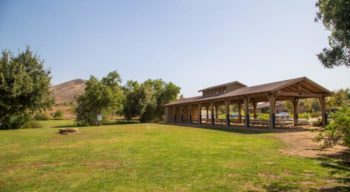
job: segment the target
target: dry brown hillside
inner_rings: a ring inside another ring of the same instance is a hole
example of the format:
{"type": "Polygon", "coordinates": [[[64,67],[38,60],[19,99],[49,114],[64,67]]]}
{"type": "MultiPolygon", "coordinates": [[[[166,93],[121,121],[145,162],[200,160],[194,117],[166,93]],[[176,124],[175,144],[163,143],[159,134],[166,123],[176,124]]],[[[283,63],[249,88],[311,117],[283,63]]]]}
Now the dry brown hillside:
{"type": "Polygon", "coordinates": [[[81,79],[76,79],[74,80],[69,81],[53,86],[51,89],[51,93],[52,95],[55,99],[55,103],[56,105],[71,104],[74,100],[75,102],[76,97],[82,94],[84,90],[86,81],[81,79]]]}
{"type": "Polygon", "coordinates": [[[48,115],[50,115],[59,110],[63,112],[64,116],[64,119],[75,119],[74,104],[75,101],[77,97],[83,93],[85,88],[85,82],[87,81],[80,79],[73,79],[75,80],[68,81],[51,87],[51,93],[55,100],[55,103],[50,110],[47,111],[48,115]]]}

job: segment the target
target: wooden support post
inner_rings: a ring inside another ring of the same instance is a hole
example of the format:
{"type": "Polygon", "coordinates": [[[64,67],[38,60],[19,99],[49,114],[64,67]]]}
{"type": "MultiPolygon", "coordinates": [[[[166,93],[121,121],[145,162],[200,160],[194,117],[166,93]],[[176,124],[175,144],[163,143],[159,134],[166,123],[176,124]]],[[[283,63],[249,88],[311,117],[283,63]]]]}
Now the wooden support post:
{"type": "Polygon", "coordinates": [[[241,114],[242,109],[240,108],[242,108],[241,103],[238,103],[238,117],[239,123],[242,123],[242,112],[241,114]]]}
{"type": "Polygon", "coordinates": [[[188,121],[191,125],[192,123],[192,114],[191,105],[189,105],[188,108],[188,121]]]}
{"type": "Polygon", "coordinates": [[[211,125],[214,126],[215,124],[214,108],[214,102],[211,102],[211,125]]]}
{"type": "Polygon", "coordinates": [[[206,106],[206,123],[208,123],[209,117],[209,113],[208,106],[206,106]]]}
{"type": "Polygon", "coordinates": [[[256,113],[257,107],[257,102],[254,101],[252,104],[253,106],[253,117],[256,121],[257,117],[257,111],[256,113]]]}
{"type": "Polygon", "coordinates": [[[229,106],[230,102],[228,99],[226,102],[225,100],[226,114],[226,125],[229,126],[230,126],[230,110],[229,106]]]}
{"type": "Polygon", "coordinates": [[[176,115],[176,106],[173,106],[173,117],[174,119],[173,120],[175,124],[177,122],[176,115]]]}
{"type": "Polygon", "coordinates": [[[299,98],[295,98],[292,100],[293,108],[293,114],[294,126],[296,127],[298,124],[298,108],[299,98]]]}
{"type": "Polygon", "coordinates": [[[166,108],[165,106],[164,117],[164,122],[167,123],[169,122],[169,117],[168,119],[169,113],[168,111],[169,109],[168,105],[166,108]]]}
{"type": "Polygon", "coordinates": [[[249,128],[249,98],[247,97],[244,98],[245,112],[245,128],[249,128]]]}
{"type": "Polygon", "coordinates": [[[218,119],[218,105],[214,105],[215,107],[215,119],[218,119]]]}
{"type": "Polygon", "coordinates": [[[276,99],[275,95],[271,94],[270,96],[269,94],[268,100],[269,98],[270,108],[270,127],[268,128],[273,129],[275,128],[275,105],[276,99]]]}
{"type": "Polygon", "coordinates": [[[328,119],[326,112],[326,101],[324,96],[320,97],[319,99],[321,106],[321,111],[322,123],[322,127],[325,127],[327,124],[327,117],[328,119]]]}
{"type": "Polygon", "coordinates": [[[180,109],[180,122],[182,125],[183,121],[183,107],[181,104],[180,109]]]}
{"type": "Polygon", "coordinates": [[[199,124],[202,124],[202,108],[201,104],[198,104],[198,110],[199,120],[199,124]]]}

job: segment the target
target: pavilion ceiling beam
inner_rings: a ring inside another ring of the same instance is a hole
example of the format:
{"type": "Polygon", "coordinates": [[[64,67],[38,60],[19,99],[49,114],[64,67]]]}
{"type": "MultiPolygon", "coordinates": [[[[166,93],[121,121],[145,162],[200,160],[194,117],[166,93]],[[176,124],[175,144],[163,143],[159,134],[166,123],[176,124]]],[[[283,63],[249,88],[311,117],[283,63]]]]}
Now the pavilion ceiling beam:
{"type": "Polygon", "coordinates": [[[280,90],[289,91],[298,92],[298,87],[295,86],[295,85],[291,85],[293,86],[286,87],[280,90]]]}
{"type": "Polygon", "coordinates": [[[303,85],[300,85],[301,91],[301,92],[310,93],[314,93],[314,91],[308,88],[303,85]]]}

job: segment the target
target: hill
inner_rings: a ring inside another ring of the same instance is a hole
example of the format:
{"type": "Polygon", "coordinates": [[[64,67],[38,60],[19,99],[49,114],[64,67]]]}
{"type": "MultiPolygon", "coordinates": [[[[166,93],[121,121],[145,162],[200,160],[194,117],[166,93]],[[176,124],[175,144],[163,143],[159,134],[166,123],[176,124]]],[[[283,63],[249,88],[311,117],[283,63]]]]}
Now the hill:
{"type": "Polygon", "coordinates": [[[51,94],[53,98],[54,96],[55,102],[51,109],[47,110],[47,114],[50,115],[59,110],[63,112],[64,116],[64,119],[75,119],[74,104],[74,103],[76,99],[79,95],[83,94],[85,88],[85,84],[86,80],[78,79],[73,79],[75,80],[68,81],[51,87],[51,94]]]}
{"type": "Polygon", "coordinates": [[[55,99],[55,105],[59,105],[70,104],[75,101],[76,97],[80,95],[84,92],[85,86],[85,82],[87,81],[80,79],[76,79],[69,81],[56,85],[51,88],[51,93],[52,95],[55,99]]]}

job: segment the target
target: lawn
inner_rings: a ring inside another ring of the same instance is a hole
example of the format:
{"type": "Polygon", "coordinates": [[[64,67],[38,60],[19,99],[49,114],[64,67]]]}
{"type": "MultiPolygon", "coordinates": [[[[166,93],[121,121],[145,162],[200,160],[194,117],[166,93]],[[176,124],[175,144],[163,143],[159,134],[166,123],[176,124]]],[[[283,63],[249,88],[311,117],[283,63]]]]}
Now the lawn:
{"type": "Polygon", "coordinates": [[[339,178],[348,176],[348,172],[329,166],[324,166],[320,160],[283,155],[279,150],[285,146],[270,133],[260,133],[206,129],[157,124],[125,124],[94,127],[80,127],[80,134],[70,135],[59,135],[56,128],[25,129],[0,131],[0,191],[289,191],[304,191],[341,185],[339,178]]]}

